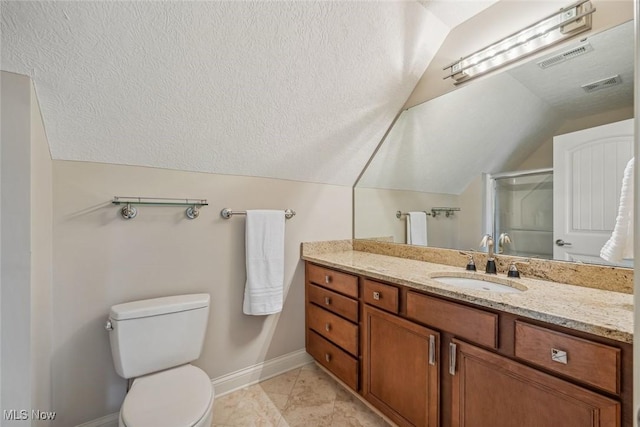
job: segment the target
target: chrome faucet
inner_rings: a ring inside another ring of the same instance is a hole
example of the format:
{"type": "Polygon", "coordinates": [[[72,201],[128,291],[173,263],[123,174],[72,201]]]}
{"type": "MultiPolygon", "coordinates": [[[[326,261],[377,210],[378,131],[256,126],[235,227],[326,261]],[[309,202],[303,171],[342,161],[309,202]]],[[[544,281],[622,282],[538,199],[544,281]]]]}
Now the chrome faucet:
{"type": "Polygon", "coordinates": [[[480,243],[480,247],[488,247],[488,257],[485,272],[488,274],[497,274],[497,270],[495,262],[494,253],[494,247],[495,245],[493,237],[489,234],[486,234],[480,243]]]}

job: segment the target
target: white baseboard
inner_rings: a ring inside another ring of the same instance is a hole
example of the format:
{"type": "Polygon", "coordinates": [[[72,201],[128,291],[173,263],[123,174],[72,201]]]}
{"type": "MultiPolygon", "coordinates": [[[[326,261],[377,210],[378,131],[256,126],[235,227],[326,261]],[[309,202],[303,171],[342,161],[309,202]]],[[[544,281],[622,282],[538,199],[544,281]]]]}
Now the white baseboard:
{"type": "Polygon", "coordinates": [[[105,416],[76,426],[77,427],[118,427],[119,417],[119,413],[114,413],[105,416]]]}
{"type": "Polygon", "coordinates": [[[215,396],[221,396],[251,385],[304,365],[311,363],[314,359],[303,349],[302,349],[240,370],[211,380],[215,390],[215,396]]]}
{"type": "MultiPolygon", "coordinates": [[[[288,371],[310,363],[314,360],[304,349],[302,349],[243,369],[214,379],[212,379],[216,397],[224,395],[275,376],[288,371]]],[[[78,427],[118,427],[118,419],[119,413],[115,413],[75,426],[78,427]]]]}

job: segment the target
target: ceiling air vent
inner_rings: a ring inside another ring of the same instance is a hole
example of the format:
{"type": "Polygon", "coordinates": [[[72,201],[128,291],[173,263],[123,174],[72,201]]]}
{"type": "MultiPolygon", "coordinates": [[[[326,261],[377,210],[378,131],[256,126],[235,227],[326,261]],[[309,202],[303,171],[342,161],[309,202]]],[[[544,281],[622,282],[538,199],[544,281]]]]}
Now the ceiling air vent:
{"type": "Polygon", "coordinates": [[[593,92],[602,89],[608,88],[622,83],[622,80],[619,74],[614,76],[610,77],[594,82],[587,84],[581,86],[585,92],[593,92]]]}
{"type": "Polygon", "coordinates": [[[584,54],[593,51],[593,47],[588,43],[582,45],[571,49],[561,53],[548,58],[537,63],[540,68],[545,69],[584,54]]]}

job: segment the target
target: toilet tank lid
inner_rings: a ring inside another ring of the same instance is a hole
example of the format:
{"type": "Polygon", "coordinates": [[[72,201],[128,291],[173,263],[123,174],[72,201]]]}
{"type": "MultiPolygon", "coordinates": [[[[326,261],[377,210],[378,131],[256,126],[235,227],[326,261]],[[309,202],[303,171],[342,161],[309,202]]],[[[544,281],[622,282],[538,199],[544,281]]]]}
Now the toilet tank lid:
{"type": "Polygon", "coordinates": [[[140,318],[190,310],[208,307],[210,299],[209,294],[190,294],[188,295],[181,295],[134,301],[116,305],[111,307],[110,318],[114,320],[122,320],[140,318]]]}

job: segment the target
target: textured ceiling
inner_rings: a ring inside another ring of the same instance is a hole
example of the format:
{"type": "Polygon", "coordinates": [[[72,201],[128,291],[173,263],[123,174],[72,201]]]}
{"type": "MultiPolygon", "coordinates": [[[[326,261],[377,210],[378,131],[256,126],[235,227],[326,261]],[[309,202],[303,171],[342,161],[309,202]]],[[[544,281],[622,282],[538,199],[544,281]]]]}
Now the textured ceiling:
{"type": "MultiPolygon", "coordinates": [[[[513,170],[543,143],[549,140],[563,124],[579,117],[587,117],[608,111],[633,107],[633,23],[629,22],[588,38],[593,48],[592,52],[542,70],[536,63],[551,57],[553,53],[483,80],[471,83],[454,91],[403,112],[358,184],[365,187],[412,190],[422,192],[460,194],[470,182],[482,173],[492,173],[513,170]],[[616,74],[622,75],[622,85],[589,93],[584,92],[579,86],[616,74]]],[[[582,45],[577,40],[572,46],[582,45]]],[[[569,46],[558,52],[568,51],[569,46]]]]}
{"type": "Polygon", "coordinates": [[[634,60],[633,24],[630,22],[610,29],[598,35],[588,38],[586,43],[578,42],[569,47],[559,50],[560,53],[569,51],[576,46],[592,45],[592,51],[551,67],[543,69],[537,65],[553,55],[546,55],[508,72],[539,97],[567,118],[582,117],[596,114],[604,111],[617,109],[633,105],[634,60]],[[622,80],[620,85],[586,94],[580,86],[619,74],[622,80]],[[546,84],[539,84],[542,80],[546,84]]]}
{"type": "Polygon", "coordinates": [[[435,15],[450,28],[454,28],[475,15],[497,2],[499,0],[418,0],[424,7],[435,15]]]}
{"type": "Polygon", "coordinates": [[[34,80],[53,158],[149,166],[194,171],[259,176],[351,186],[449,31],[449,27],[418,2],[340,2],[336,1],[218,2],[2,2],[2,70],[29,75],[34,80]]]}

